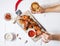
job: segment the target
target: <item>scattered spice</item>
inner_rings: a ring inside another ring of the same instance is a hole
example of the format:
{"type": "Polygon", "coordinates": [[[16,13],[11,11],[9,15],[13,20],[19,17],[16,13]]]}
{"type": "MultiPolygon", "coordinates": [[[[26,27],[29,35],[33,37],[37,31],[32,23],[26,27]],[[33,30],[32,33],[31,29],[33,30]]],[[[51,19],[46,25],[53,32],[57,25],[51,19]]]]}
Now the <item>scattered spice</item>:
{"type": "Polygon", "coordinates": [[[11,14],[10,13],[6,13],[5,16],[6,21],[7,20],[11,20],[11,14]]]}
{"type": "Polygon", "coordinates": [[[21,37],[18,38],[21,40],[21,37]]]}
{"type": "Polygon", "coordinates": [[[25,45],[28,41],[27,39],[25,42],[25,45]]]}
{"type": "Polygon", "coordinates": [[[20,34],[17,34],[17,38],[19,35],[20,34]]]}
{"type": "Polygon", "coordinates": [[[16,19],[13,23],[14,25],[16,23],[16,19]]]}

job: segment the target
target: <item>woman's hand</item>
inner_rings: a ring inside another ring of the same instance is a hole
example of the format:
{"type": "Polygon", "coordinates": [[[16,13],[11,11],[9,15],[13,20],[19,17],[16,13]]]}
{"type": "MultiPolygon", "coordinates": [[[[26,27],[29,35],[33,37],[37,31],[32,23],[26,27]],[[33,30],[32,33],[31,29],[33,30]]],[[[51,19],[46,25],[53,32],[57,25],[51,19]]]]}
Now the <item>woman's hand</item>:
{"type": "Polygon", "coordinates": [[[44,13],[45,10],[42,8],[41,7],[39,11],[33,11],[31,8],[31,12],[34,14],[44,13]]]}
{"type": "Polygon", "coordinates": [[[52,35],[51,35],[47,33],[44,33],[40,36],[42,36],[42,41],[46,43],[50,42],[48,41],[52,39],[52,35]]]}
{"type": "Polygon", "coordinates": [[[51,7],[44,8],[39,5],[39,3],[35,2],[34,1],[31,5],[31,12],[34,14],[40,13],[44,13],[45,11],[45,13],[50,12],[60,12],[60,3],[59,5],[55,5],[51,7]]]}
{"type": "Polygon", "coordinates": [[[44,8],[39,5],[39,3],[35,2],[34,1],[31,5],[31,11],[33,14],[38,13],[43,13],[44,12],[44,8]]]}

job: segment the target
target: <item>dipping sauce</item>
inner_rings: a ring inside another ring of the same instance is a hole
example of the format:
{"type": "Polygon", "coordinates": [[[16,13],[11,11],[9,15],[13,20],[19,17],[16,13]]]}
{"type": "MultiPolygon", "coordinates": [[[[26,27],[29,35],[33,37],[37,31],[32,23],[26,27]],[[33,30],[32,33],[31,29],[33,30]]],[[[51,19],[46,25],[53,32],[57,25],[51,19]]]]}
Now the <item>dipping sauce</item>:
{"type": "Polygon", "coordinates": [[[6,13],[5,16],[6,21],[7,20],[11,20],[11,14],[10,13],[6,13]]]}
{"type": "Polygon", "coordinates": [[[13,40],[13,35],[10,33],[6,33],[4,37],[5,37],[6,40],[13,40]]]}
{"type": "Polygon", "coordinates": [[[28,33],[29,37],[33,37],[35,34],[36,33],[32,30],[31,29],[28,33]]]}

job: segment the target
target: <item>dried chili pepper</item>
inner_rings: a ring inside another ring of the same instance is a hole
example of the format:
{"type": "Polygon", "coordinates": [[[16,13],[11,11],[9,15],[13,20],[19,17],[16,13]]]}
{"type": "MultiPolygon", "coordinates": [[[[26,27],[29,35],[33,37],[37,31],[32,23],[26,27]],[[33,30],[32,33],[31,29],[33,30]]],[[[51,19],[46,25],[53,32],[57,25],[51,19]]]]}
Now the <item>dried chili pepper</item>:
{"type": "Polygon", "coordinates": [[[15,5],[15,12],[17,10],[19,3],[23,0],[18,0],[15,5]]]}

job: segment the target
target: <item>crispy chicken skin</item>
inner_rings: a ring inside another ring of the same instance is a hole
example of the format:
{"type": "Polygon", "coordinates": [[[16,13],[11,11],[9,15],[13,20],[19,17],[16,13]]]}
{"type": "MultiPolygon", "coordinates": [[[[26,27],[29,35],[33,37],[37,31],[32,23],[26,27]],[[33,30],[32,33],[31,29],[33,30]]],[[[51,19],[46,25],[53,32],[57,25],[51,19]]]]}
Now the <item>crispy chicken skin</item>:
{"type": "Polygon", "coordinates": [[[30,16],[28,16],[24,15],[20,17],[22,20],[26,20],[30,18],[30,16]]]}
{"type": "Polygon", "coordinates": [[[29,17],[31,16],[25,15],[24,15],[20,17],[19,21],[21,25],[24,25],[24,30],[27,30],[29,28],[33,28],[35,31],[37,36],[41,34],[41,27],[39,27],[37,23],[31,18],[29,17]]]}

